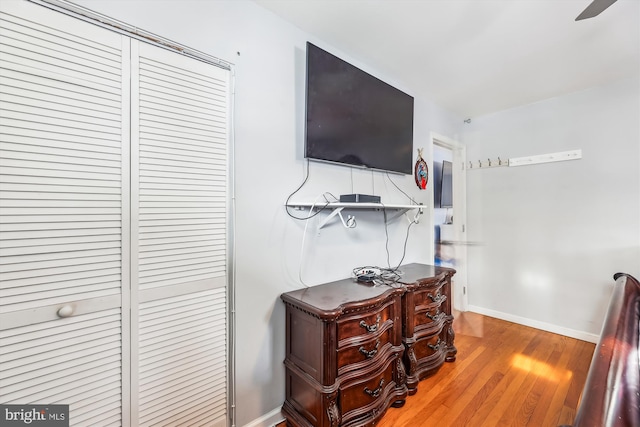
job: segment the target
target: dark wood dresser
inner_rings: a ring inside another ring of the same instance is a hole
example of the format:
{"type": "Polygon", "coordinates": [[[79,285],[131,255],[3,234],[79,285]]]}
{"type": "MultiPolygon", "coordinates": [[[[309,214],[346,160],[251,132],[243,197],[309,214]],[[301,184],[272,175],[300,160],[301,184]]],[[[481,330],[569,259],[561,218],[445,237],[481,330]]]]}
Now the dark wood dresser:
{"type": "Polygon", "coordinates": [[[407,375],[406,381],[409,394],[415,394],[420,380],[435,373],[445,361],[450,362],[455,361],[457,350],[454,345],[453,317],[451,307],[451,280],[456,270],[448,268],[418,264],[410,264],[400,268],[404,273],[400,280],[406,290],[402,298],[402,313],[403,343],[405,347],[404,359],[407,375]]]}
{"type": "Polygon", "coordinates": [[[410,389],[415,394],[418,380],[432,373],[446,360],[455,360],[450,299],[450,280],[455,270],[418,264],[411,264],[400,268],[405,273],[395,287],[383,285],[374,286],[347,279],[285,293],[281,297],[286,307],[286,398],[282,410],[288,425],[309,427],[372,426],[382,417],[389,406],[401,407],[410,389]]]}

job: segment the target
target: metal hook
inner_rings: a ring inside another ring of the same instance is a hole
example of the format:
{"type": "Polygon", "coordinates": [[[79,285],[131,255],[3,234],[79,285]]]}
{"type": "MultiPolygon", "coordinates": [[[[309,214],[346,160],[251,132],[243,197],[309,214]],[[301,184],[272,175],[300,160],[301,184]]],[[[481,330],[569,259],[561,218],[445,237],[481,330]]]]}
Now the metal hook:
{"type": "Polygon", "coordinates": [[[423,215],[423,208],[418,208],[414,216],[413,221],[416,224],[420,223],[419,222],[419,217],[422,213],[423,215]]]}
{"type": "Polygon", "coordinates": [[[351,215],[347,215],[347,217],[346,222],[341,212],[338,212],[338,216],[340,217],[342,223],[345,228],[355,228],[357,224],[356,223],[355,217],[351,215]]]}

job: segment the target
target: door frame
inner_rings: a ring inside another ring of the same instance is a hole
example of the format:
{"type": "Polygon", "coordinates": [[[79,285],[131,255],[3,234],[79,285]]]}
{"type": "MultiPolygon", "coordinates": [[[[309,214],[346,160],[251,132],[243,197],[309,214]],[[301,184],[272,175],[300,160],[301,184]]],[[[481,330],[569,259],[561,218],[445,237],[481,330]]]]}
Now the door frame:
{"type": "MultiPolygon", "coordinates": [[[[454,230],[454,242],[456,265],[456,273],[453,277],[453,306],[455,310],[462,311],[467,311],[468,305],[467,262],[467,241],[466,218],[466,170],[464,166],[466,161],[466,147],[461,143],[456,140],[443,135],[431,132],[431,159],[433,159],[433,146],[436,145],[451,150],[453,154],[453,173],[452,177],[453,185],[453,202],[455,215],[454,230]]],[[[433,212],[432,210],[431,221],[432,230],[435,225],[433,219],[433,212]]],[[[432,242],[433,247],[432,251],[435,255],[435,238],[432,242]]]]}

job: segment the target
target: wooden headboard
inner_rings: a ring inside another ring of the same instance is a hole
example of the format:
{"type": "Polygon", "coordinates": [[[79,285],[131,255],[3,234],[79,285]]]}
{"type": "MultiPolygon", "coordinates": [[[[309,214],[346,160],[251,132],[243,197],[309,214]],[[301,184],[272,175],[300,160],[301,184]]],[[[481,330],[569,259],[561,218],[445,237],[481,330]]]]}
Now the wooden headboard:
{"type": "Polygon", "coordinates": [[[640,282],[629,274],[618,273],[613,277],[616,281],[599,341],[594,353],[573,427],[636,427],[640,425],[640,282]]]}

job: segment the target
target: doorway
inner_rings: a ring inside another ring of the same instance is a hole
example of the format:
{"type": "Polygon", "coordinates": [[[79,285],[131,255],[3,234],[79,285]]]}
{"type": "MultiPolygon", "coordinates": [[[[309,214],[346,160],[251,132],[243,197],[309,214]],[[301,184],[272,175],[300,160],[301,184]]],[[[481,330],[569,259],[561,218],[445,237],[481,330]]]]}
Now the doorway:
{"type": "Polygon", "coordinates": [[[434,264],[456,269],[456,273],[453,278],[453,306],[455,310],[466,311],[467,307],[467,275],[466,271],[467,261],[466,236],[466,174],[463,167],[466,157],[466,151],[464,146],[456,141],[440,135],[432,134],[432,142],[433,150],[432,154],[433,188],[434,264]]]}

